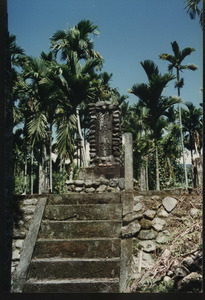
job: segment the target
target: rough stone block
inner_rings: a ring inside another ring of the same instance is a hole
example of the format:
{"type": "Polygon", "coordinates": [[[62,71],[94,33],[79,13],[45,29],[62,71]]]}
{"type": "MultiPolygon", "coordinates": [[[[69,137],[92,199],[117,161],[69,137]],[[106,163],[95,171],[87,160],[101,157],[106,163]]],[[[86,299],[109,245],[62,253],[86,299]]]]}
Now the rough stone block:
{"type": "Polygon", "coordinates": [[[123,219],[123,224],[124,224],[126,225],[135,220],[138,220],[143,218],[143,216],[142,212],[131,212],[127,214],[123,219]]]}
{"type": "Polygon", "coordinates": [[[139,211],[143,208],[143,205],[140,203],[138,203],[134,205],[133,210],[134,211],[138,212],[139,211]]]}
{"type": "Polygon", "coordinates": [[[153,219],[152,227],[157,231],[162,231],[163,227],[166,223],[166,221],[160,218],[156,217],[157,218],[153,219]]]}
{"type": "Polygon", "coordinates": [[[100,177],[100,181],[103,185],[107,185],[109,182],[110,181],[103,176],[100,177]]]}
{"type": "Polygon", "coordinates": [[[167,196],[168,197],[165,197],[162,201],[162,203],[167,212],[171,212],[176,206],[178,202],[175,198],[167,196]]]}
{"type": "Polygon", "coordinates": [[[119,178],[119,187],[120,189],[124,189],[125,187],[125,182],[124,178],[119,178]]]}
{"type": "Polygon", "coordinates": [[[190,215],[193,217],[197,216],[200,212],[200,210],[195,208],[192,208],[190,211],[190,215]]]}
{"type": "Polygon", "coordinates": [[[169,238],[169,235],[164,233],[165,232],[160,232],[157,237],[156,240],[156,242],[160,244],[164,244],[168,242],[169,238]]]}
{"type": "Polygon", "coordinates": [[[38,199],[34,198],[30,199],[27,199],[23,201],[23,204],[26,205],[35,205],[38,201],[38,199]]]}
{"type": "Polygon", "coordinates": [[[86,180],[85,183],[85,187],[88,188],[92,187],[92,181],[90,180],[86,180]]]}
{"type": "Polygon", "coordinates": [[[96,180],[95,182],[94,180],[92,185],[94,188],[98,188],[99,187],[101,183],[100,180],[96,180]]]}
{"type": "Polygon", "coordinates": [[[157,213],[158,216],[161,217],[167,217],[170,215],[166,212],[168,211],[165,211],[162,207],[157,213]]]}
{"type": "Polygon", "coordinates": [[[20,252],[17,248],[12,254],[12,260],[19,260],[20,258],[20,252]]]}
{"type": "Polygon", "coordinates": [[[114,179],[110,179],[109,184],[110,187],[116,187],[118,183],[118,180],[114,179]]]}
{"type": "Polygon", "coordinates": [[[87,193],[94,193],[95,192],[95,188],[91,187],[92,188],[86,188],[85,191],[87,193]]]}
{"type": "Polygon", "coordinates": [[[73,185],[74,184],[74,180],[66,180],[66,184],[69,185],[73,185]]]}
{"type": "Polygon", "coordinates": [[[83,187],[84,185],[84,181],[82,180],[75,180],[75,185],[78,187],[83,187]]]}
{"type": "Polygon", "coordinates": [[[139,241],[139,245],[142,246],[143,251],[148,253],[152,252],[156,250],[156,245],[154,241],[150,240],[145,240],[147,241],[139,241]]]}
{"type": "Polygon", "coordinates": [[[142,257],[142,268],[145,269],[149,269],[154,266],[155,262],[153,258],[152,254],[143,252],[142,257]]]}
{"type": "Polygon", "coordinates": [[[140,219],[140,224],[143,230],[144,229],[149,229],[152,225],[152,221],[144,218],[141,220],[140,219]]]}
{"type": "Polygon", "coordinates": [[[143,201],[144,198],[141,194],[140,196],[134,196],[133,200],[135,201],[133,202],[138,202],[143,201]]]}
{"type": "Polygon", "coordinates": [[[153,229],[149,230],[140,230],[139,235],[138,233],[138,238],[142,240],[151,240],[156,238],[157,234],[153,229]]]}
{"type": "Polygon", "coordinates": [[[146,210],[143,215],[147,218],[152,220],[155,216],[156,215],[156,211],[152,210],[146,210]]]}
{"type": "Polygon", "coordinates": [[[140,231],[141,227],[141,226],[138,221],[134,221],[136,222],[133,222],[129,224],[126,226],[122,227],[122,237],[127,238],[134,236],[140,231]]]}
{"type": "Polygon", "coordinates": [[[75,190],[76,192],[80,192],[83,191],[83,187],[76,187],[75,190]]]}
{"type": "Polygon", "coordinates": [[[96,190],[96,192],[101,193],[106,191],[107,190],[107,186],[105,185],[100,185],[96,190]]]}
{"type": "Polygon", "coordinates": [[[16,248],[22,248],[24,240],[22,239],[18,239],[20,240],[17,240],[15,244],[16,248]]]}

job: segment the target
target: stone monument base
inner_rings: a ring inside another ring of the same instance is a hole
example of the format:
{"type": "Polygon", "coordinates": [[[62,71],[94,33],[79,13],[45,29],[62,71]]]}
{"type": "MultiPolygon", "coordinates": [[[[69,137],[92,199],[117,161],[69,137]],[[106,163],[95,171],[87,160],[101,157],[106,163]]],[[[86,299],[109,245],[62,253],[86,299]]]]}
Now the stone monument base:
{"type": "Polygon", "coordinates": [[[124,167],[120,165],[114,165],[116,166],[89,167],[81,169],[79,175],[78,180],[67,180],[66,183],[68,192],[92,193],[107,192],[119,192],[125,189],[124,174],[124,167]]]}
{"type": "Polygon", "coordinates": [[[124,167],[120,165],[115,165],[113,166],[104,166],[96,167],[98,166],[92,167],[82,168],[79,173],[79,180],[96,180],[100,178],[100,177],[104,177],[106,179],[120,178],[124,177],[124,167]]]}

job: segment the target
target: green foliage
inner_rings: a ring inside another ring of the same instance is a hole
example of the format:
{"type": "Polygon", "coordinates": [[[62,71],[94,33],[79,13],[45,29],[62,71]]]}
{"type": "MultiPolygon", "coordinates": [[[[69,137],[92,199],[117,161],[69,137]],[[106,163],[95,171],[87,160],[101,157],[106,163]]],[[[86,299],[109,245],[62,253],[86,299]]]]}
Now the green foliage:
{"type": "Polygon", "coordinates": [[[14,194],[22,194],[23,192],[23,187],[24,177],[22,173],[17,174],[14,178],[14,194]]]}
{"type": "Polygon", "coordinates": [[[66,171],[64,169],[61,174],[58,172],[53,172],[53,193],[57,194],[66,193],[66,183],[65,183],[68,176],[66,171]]]}

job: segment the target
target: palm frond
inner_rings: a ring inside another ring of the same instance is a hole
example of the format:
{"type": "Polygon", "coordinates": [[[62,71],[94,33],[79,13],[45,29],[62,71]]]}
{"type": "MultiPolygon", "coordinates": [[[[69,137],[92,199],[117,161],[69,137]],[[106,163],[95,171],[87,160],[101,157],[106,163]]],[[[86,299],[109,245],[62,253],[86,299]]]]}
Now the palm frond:
{"type": "Polygon", "coordinates": [[[97,25],[93,25],[93,23],[89,20],[84,20],[86,19],[82,20],[75,26],[80,32],[82,36],[89,35],[87,34],[91,33],[95,35],[98,35],[99,34],[98,27],[97,25]]]}
{"type": "Polygon", "coordinates": [[[140,62],[140,63],[145,71],[147,75],[149,80],[151,80],[151,79],[154,75],[158,75],[159,74],[159,70],[157,66],[153,61],[149,60],[144,60],[146,61],[140,62]]]}
{"type": "Polygon", "coordinates": [[[45,112],[39,111],[33,115],[31,119],[28,123],[27,127],[29,135],[29,138],[32,142],[33,145],[36,141],[39,141],[44,138],[45,138],[46,134],[47,119],[44,113],[45,112]]]}
{"type": "Polygon", "coordinates": [[[51,42],[57,42],[55,41],[66,39],[67,35],[65,31],[63,30],[58,30],[52,35],[51,39],[50,37],[51,42]]]}
{"type": "Polygon", "coordinates": [[[180,64],[184,59],[185,57],[189,55],[197,49],[191,47],[188,47],[184,48],[181,52],[181,54],[179,62],[180,64]]]}
{"type": "Polygon", "coordinates": [[[56,134],[57,146],[58,152],[62,154],[67,157],[69,156],[73,156],[75,147],[74,144],[74,134],[76,130],[76,118],[71,116],[69,119],[65,118],[63,119],[61,124],[60,125],[57,129],[57,136],[56,134]]]}
{"type": "Polygon", "coordinates": [[[164,53],[162,54],[160,54],[159,57],[160,59],[169,61],[170,62],[173,64],[175,61],[175,57],[173,55],[164,53]]]}
{"type": "Polygon", "coordinates": [[[194,71],[198,69],[198,67],[194,64],[187,64],[189,65],[184,65],[180,67],[180,70],[186,69],[194,71]]]}
{"type": "Polygon", "coordinates": [[[182,78],[180,78],[180,80],[176,82],[175,83],[175,88],[182,88],[184,85],[184,79],[182,78]]]}
{"type": "Polygon", "coordinates": [[[101,64],[101,60],[97,58],[93,59],[90,59],[86,61],[82,69],[82,74],[87,74],[88,72],[88,74],[94,71],[94,68],[100,65],[101,64]]]}
{"type": "Polygon", "coordinates": [[[133,85],[131,89],[129,90],[128,91],[128,92],[133,94],[140,98],[141,99],[147,102],[148,98],[149,100],[150,95],[149,91],[148,86],[147,84],[141,83],[142,84],[137,84],[133,85]]]}
{"type": "Polygon", "coordinates": [[[174,42],[171,43],[172,49],[176,58],[178,59],[180,54],[180,52],[178,44],[175,40],[174,42]]]}

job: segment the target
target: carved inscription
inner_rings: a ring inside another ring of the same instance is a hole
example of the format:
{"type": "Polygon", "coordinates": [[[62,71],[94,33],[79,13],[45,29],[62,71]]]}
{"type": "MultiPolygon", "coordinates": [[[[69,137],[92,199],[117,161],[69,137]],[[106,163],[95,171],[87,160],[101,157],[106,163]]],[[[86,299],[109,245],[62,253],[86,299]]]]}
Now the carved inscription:
{"type": "Polygon", "coordinates": [[[99,112],[97,115],[97,128],[96,133],[98,134],[96,137],[97,155],[100,157],[106,157],[112,155],[112,115],[109,111],[103,112],[105,113],[99,112]]]}

